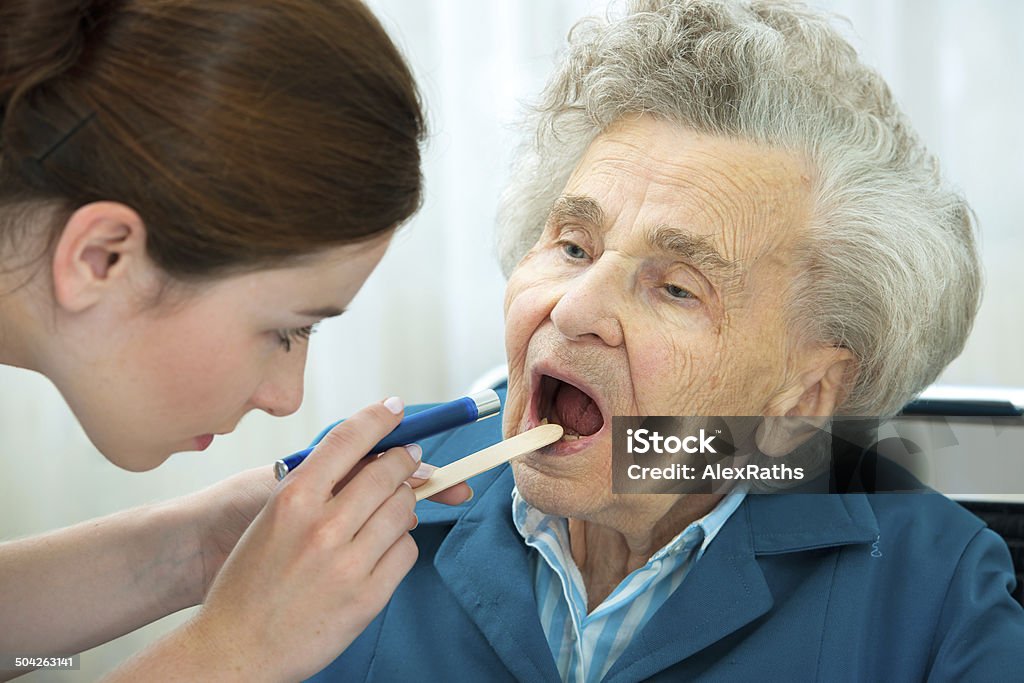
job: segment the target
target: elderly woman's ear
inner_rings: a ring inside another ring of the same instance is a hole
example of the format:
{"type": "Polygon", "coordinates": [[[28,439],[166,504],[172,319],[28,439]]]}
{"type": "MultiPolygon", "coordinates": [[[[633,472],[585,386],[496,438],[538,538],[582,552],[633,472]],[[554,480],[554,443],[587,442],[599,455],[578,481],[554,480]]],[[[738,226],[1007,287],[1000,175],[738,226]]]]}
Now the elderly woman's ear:
{"type": "Polygon", "coordinates": [[[846,348],[828,346],[819,348],[809,356],[805,356],[801,370],[778,392],[765,411],[766,420],[759,426],[756,436],[758,449],[767,456],[780,457],[787,454],[820,429],[837,410],[851,390],[856,374],[854,354],[846,348]]]}
{"type": "Polygon", "coordinates": [[[769,416],[815,417],[832,415],[843,402],[851,389],[855,376],[854,355],[849,349],[827,345],[818,345],[814,348],[804,347],[791,357],[791,372],[787,374],[786,382],[769,402],[764,415],[769,416]]]}

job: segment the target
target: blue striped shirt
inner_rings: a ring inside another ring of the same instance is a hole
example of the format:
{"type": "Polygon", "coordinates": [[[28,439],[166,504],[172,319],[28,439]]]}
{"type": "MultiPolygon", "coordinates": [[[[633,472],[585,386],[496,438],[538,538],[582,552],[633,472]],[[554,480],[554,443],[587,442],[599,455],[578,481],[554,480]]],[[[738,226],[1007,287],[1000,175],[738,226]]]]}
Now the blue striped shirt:
{"type": "Polygon", "coordinates": [[[567,519],[546,514],[530,505],[513,489],[513,521],[526,543],[538,552],[533,553],[535,594],[541,623],[562,680],[577,683],[589,683],[601,680],[630,642],[663,603],[680,585],[688,572],[745,497],[745,490],[736,491],[725,496],[711,512],[695,521],[654,554],[644,566],[630,573],[592,613],[588,613],[586,590],[581,574],[571,555],[567,519]]]}

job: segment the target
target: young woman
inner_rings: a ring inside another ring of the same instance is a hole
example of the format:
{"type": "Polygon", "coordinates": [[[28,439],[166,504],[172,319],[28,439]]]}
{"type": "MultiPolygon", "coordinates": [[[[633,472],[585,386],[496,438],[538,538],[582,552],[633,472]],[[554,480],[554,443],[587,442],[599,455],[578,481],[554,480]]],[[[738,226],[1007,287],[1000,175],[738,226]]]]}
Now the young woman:
{"type": "MultiPolygon", "coordinates": [[[[300,405],[307,338],[315,321],[342,312],[382,256],[394,230],[419,207],[423,119],[409,69],[376,20],[357,0],[19,0],[0,4],[0,362],[41,372],[57,386],[97,448],[114,464],[133,471],[155,468],[174,452],[205,448],[216,434],[229,433],[249,409],[287,416],[300,405]]],[[[0,653],[57,654],[83,651],[184,607],[203,603],[193,619],[112,674],[115,680],[287,680],[313,674],[329,661],[376,615],[415,559],[413,495],[419,448],[398,448],[365,462],[362,456],[402,419],[402,402],[394,397],[360,411],[332,432],[301,468],[276,488],[270,466],[252,470],[187,498],[94,521],[42,537],[0,544],[0,653]]],[[[464,484],[439,495],[441,502],[460,503],[471,494],[464,484]]]]}

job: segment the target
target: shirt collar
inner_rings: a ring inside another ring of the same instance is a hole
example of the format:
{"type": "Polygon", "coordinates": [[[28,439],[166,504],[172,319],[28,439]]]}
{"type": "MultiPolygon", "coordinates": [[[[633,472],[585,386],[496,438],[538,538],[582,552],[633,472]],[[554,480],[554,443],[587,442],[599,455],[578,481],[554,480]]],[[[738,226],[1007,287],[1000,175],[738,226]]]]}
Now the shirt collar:
{"type": "MultiPolygon", "coordinates": [[[[695,558],[700,559],[707,547],[743,501],[747,494],[747,486],[742,486],[724,496],[712,510],[686,527],[650,558],[650,562],[691,549],[694,536],[699,535],[702,539],[695,558]]],[[[563,548],[568,549],[569,543],[567,522],[565,518],[546,514],[524,500],[514,485],[512,492],[512,517],[516,528],[528,545],[535,545],[537,538],[543,535],[554,535],[563,548]]]]}

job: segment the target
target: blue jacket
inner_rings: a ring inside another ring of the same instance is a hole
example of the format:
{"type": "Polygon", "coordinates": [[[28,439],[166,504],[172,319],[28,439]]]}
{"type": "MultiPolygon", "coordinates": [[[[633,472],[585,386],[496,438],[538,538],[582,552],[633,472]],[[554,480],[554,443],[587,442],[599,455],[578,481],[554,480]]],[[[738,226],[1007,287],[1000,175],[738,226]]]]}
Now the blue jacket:
{"type": "MultiPolygon", "coordinates": [[[[939,494],[749,494],[678,589],[632,641],[603,680],[616,682],[704,680],[715,681],[1024,681],[1024,610],[1010,596],[1014,580],[1006,544],[972,515],[939,494]]],[[[505,465],[471,480],[476,495],[469,503],[455,507],[419,503],[420,526],[414,531],[420,558],[384,610],[346,651],[312,681],[558,682],[559,677],[537,614],[528,549],[511,522],[512,473],[505,465]]],[[[500,419],[489,419],[422,443],[433,464],[444,464],[500,440],[500,419]]]]}

